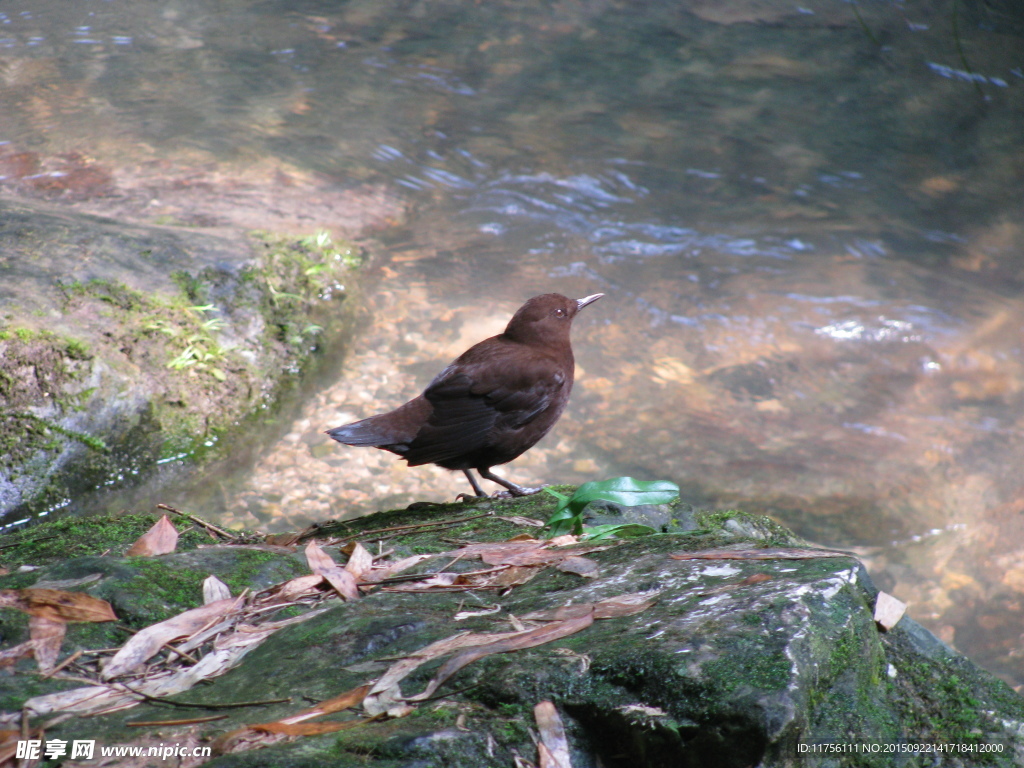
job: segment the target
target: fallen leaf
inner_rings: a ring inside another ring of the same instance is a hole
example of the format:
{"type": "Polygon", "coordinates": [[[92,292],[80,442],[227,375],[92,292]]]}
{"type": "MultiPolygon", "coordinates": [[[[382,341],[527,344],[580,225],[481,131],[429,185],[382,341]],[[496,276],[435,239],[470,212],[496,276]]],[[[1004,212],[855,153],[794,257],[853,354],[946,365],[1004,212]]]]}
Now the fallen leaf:
{"type": "Polygon", "coordinates": [[[593,623],[592,612],[583,616],[560,622],[556,622],[524,632],[516,633],[511,637],[484,645],[467,649],[445,662],[423,692],[417,695],[406,697],[406,701],[422,701],[429,698],[450,677],[469,664],[488,655],[526,649],[565,637],[580,631],[593,623]]]}
{"type": "Polygon", "coordinates": [[[579,537],[573,534],[563,534],[549,539],[547,543],[551,546],[557,547],[562,546],[567,546],[573,544],[578,543],[579,537]]]}
{"type": "Polygon", "coordinates": [[[375,567],[371,571],[364,573],[361,579],[362,583],[375,583],[392,577],[412,567],[425,560],[437,556],[430,554],[420,554],[407,557],[381,567],[375,567]]]}
{"type": "Polygon", "coordinates": [[[595,603],[585,603],[565,606],[553,609],[535,611],[520,617],[529,621],[561,621],[572,618],[577,618],[592,612],[595,620],[623,617],[636,614],[645,610],[656,603],[657,593],[643,592],[645,593],[632,593],[604,599],[595,603]]]}
{"type": "Polygon", "coordinates": [[[108,602],[83,593],[69,592],[53,589],[25,588],[18,590],[0,590],[0,607],[8,607],[15,608],[31,615],[58,619],[68,622],[97,622],[114,621],[118,619],[108,602]]]}
{"type": "Polygon", "coordinates": [[[401,703],[404,698],[399,687],[399,683],[421,665],[459,649],[490,643],[515,636],[517,632],[484,634],[462,632],[428,645],[390,666],[387,670],[373,685],[363,702],[363,708],[370,716],[384,713],[391,707],[401,703]]]}
{"type": "Polygon", "coordinates": [[[214,575],[210,575],[203,581],[203,594],[204,604],[209,604],[221,600],[227,599],[231,597],[230,589],[226,585],[214,575]]]}
{"type": "Polygon", "coordinates": [[[179,535],[167,515],[163,515],[160,520],[136,541],[126,553],[126,556],[139,556],[144,557],[157,556],[171,553],[175,551],[179,535]]]}
{"type": "Polygon", "coordinates": [[[455,583],[466,588],[505,588],[519,585],[529,581],[542,571],[544,567],[532,566],[500,566],[487,571],[459,574],[455,583]]]}
{"type": "Polygon", "coordinates": [[[116,683],[83,687],[29,698],[22,706],[30,715],[41,716],[55,712],[104,713],[132,707],[144,701],[139,694],[159,698],[187,691],[202,681],[218,676],[235,667],[242,657],[264,640],[268,634],[281,628],[310,619],[324,612],[327,608],[309,611],[303,615],[261,626],[260,632],[234,633],[233,639],[203,657],[198,664],[173,671],[169,670],[157,671],[144,679],[133,681],[131,691],[116,683]]]}
{"type": "Polygon", "coordinates": [[[907,604],[899,600],[886,592],[881,591],[877,594],[873,619],[883,631],[891,630],[900,620],[906,612],[907,604]]]}
{"type": "Polygon", "coordinates": [[[344,569],[350,573],[357,581],[363,578],[365,574],[369,573],[373,565],[373,557],[361,544],[356,543],[349,557],[344,569]]]}
{"type": "Polygon", "coordinates": [[[267,604],[273,604],[291,602],[301,597],[311,595],[318,592],[317,587],[325,581],[321,574],[312,574],[294,578],[283,584],[274,587],[262,593],[267,604]]]}
{"type": "Polygon", "coordinates": [[[31,642],[37,663],[41,672],[47,672],[54,668],[65,634],[67,625],[65,621],[55,618],[32,615],[29,620],[29,626],[31,642]]]}
{"type": "Polygon", "coordinates": [[[217,621],[241,606],[243,598],[233,598],[218,601],[184,612],[176,616],[143,629],[129,639],[125,644],[106,664],[101,673],[101,679],[108,680],[136,669],[158,652],[164,644],[193,634],[212,622],[217,621]]]}
{"type": "Polygon", "coordinates": [[[301,536],[301,532],[291,532],[289,533],[270,534],[265,537],[264,542],[270,545],[284,547],[290,547],[296,544],[299,540],[301,536]]]}
{"type": "Polygon", "coordinates": [[[371,685],[364,685],[350,690],[336,697],[321,702],[315,706],[290,717],[281,719],[279,722],[287,724],[297,723],[309,719],[355,707],[363,701],[370,690],[371,685]]]}
{"type": "Polygon", "coordinates": [[[279,722],[267,723],[248,726],[223,734],[212,742],[211,747],[213,755],[220,755],[241,752],[278,743],[288,737],[318,735],[359,727],[377,720],[380,716],[374,716],[359,719],[339,722],[284,724],[279,722]]]}
{"type": "Polygon", "coordinates": [[[450,587],[454,585],[460,574],[451,573],[426,574],[423,580],[402,584],[397,584],[385,587],[385,591],[392,592],[417,592],[434,587],[441,588],[450,587]]]}
{"type": "Polygon", "coordinates": [[[541,741],[538,745],[539,768],[572,768],[570,757],[569,746],[562,721],[553,703],[549,701],[543,701],[534,706],[534,715],[536,720],[541,741]]]}
{"type": "Polygon", "coordinates": [[[587,558],[578,556],[573,556],[567,558],[556,566],[559,571],[576,574],[585,578],[595,578],[599,573],[599,567],[596,562],[587,558]]]}
{"type": "Polygon", "coordinates": [[[597,551],[603,551],[609,547],[603,546],[592,546],[588,547],[582,547],[572,550],[554,550],[543,547],[524,547],[518,550],[513,549],[505,550],[486,551],[480,554],[481,560],[490,565],[550,565],[562,562],[570,558],[597,551]]]}
{"type": "Polygon", "coordinates": [[[33,655],[34,651],[34,646],[31,640],[1,651],[0,652],[0,668],[11,665],[23,658],[33,655]]]}
{"type": "Polygon", "coordinates": [[[358,600],[360,595],[355,579],[350,572],[337,565],[329,555],[314,541],[310,541],[305,550],[307,561],[312,571],[326,579],[340,596],[347,600],[358,600]]]}
{"type": "Polygon", "coordinates": [[[454,621],[459,621],[472,618],[489,615],[500,612],[502,609],[502,605],[495,605],[484,610],[474,611],[461,611],[456,613],[453,618],[454,621]]]}

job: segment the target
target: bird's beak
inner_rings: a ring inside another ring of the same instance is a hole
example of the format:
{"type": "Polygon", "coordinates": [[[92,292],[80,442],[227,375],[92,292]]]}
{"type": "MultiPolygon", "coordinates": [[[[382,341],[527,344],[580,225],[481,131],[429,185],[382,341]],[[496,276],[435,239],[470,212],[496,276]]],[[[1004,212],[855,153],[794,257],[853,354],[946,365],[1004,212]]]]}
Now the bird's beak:
{"type": "Polygon", "coordinates": [[[581,309],[603,297],[605,294],[601,293],[597,293],[577,300],[577,311],[581,310],[581,309]]]}

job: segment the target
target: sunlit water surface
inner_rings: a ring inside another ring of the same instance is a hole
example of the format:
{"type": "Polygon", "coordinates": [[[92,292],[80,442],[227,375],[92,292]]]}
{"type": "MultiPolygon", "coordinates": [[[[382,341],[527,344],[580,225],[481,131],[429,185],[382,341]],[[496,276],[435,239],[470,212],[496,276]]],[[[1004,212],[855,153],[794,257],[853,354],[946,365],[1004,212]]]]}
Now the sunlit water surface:
{"type": "Polygon", "coordinates": [[[695,505],[767,512],[822,545],[859,548],[879,586],[910,603],[911,616],[1016,685],[1024,681],[1021,635],[1024,626],[1024,355],[1021,348],[1024,182],[1024,25],[1008,5],[935,2],[850,4],[839,0],[636,3],[170,2],[12,0],[0,7],[0,181],[11,193],[51,197],[83,210],[206,227],[327,228],[345,234],[347,201],[399,200],[406,213],[378,221],[368,303],[372,320],[349,351],[342,380],[328,383],[245,473],[192,500],[181,490],[170,499],[219,522],[282,530],[422,499],[445,500],[466,489],[463,477],[430,467],[408,469],[388,453],[331,445],[323,429],[396,406],[418,392],[452,357],[502,327],[521,301],[540,292],[608,295],[578,318],[574,331],[579,381],[569,411],[545,442],[503,470],[520,483],[575,482],[621,474],[677,480],[695,505]],[[246,215],[245,201],[265,199],[261,216],[246,215]]]}

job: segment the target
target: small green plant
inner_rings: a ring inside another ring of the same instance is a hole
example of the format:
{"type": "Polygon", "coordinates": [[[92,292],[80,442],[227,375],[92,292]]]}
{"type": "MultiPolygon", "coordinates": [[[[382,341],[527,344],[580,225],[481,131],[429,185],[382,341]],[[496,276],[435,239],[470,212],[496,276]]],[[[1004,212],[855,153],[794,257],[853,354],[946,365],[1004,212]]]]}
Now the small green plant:
{"type": "MultiPolygon", "coordinates": [[[[148,330],[159,331],[183,347],[180,352],[167,363],[167,367],[176,370],[184,370],[190,368],[208,373],[219,381],[225,381],[227,377],[225,372],[214,363],[225,357],[225,351],[213,337],[212,333],[224,327],[226,323],[220,318],[214,317],[197,323],[194,317],[190,316],[182,323],[171,322],[162,318],[153,319],[144,326],[148,330]],[[189,330],[188,325],[194,326],[189,330]]],[[[211,304],[184,307],[184,311],[200,315],[204,313],[216,311],[216,307],[211,304]]]]}
{"type": "Polygon", "coordinates": [[[657,533],[652,527],[636,524],[618,524],[584,527],[582,520],[583,510],[591,501],[606,500],[625,506],[634,506],[669,503],[679,497],[679,487],[674,483],[665,480],[643,481],[628,477],[619,477],[601,481],[593,481],[582,484],[570,498],[547,487],[543,490],[559,499],[558,508],[545,525],[551,537],[566,534],[584,535],[590,540],[598,540],[612,536],[625,537],[657,533]]]}

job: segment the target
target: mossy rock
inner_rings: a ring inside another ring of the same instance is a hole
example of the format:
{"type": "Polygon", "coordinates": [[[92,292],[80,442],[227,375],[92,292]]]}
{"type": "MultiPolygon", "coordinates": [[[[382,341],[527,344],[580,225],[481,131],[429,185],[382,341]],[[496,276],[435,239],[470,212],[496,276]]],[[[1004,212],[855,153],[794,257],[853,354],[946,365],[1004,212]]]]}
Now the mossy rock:
{"type": "MultiPolygon", "coordinates": [[[[652,607],[632,616],[603,620],[554,642],[484,658],[462,669],[441,688],[438,699],[420,704],[412,715],[208,760],[210,766],[398,766],[488,768],[537,754],[530,737],[533,705],[552,700],[564,719],[575,767],[760,766],[932,766],[934,755],[914,753],[908,744],[954,744],[1002,751],[959,751],[942,764],[961,766],[1017,766],[1024,751],[1024,699],[905,617],[890,632],[881,632],[871,617],[876,590],[856,558],[676,560],[669,555],[727,546],[747,550],[799,545],[799,539],[768,520],[742,513],[699,515],[700,526],[688,532],[634,538],[588,556],[599,564],[599,575],[588,580],[550,568],[526,583],[503,593],[408,593],[377,591],[280,630],[249,653],[235,669],[173,699],[198,705],[187,714],[203,715],[202,704],[289,700],[248,708],[215,711],[229,717],[214,724],[141,732],[124,721],[159,721],[185,715],[145,703],[123,714],[68,720],[52,732],[57,738],[98,738],[105,744],[171,743],[195,736],[197,726],[208,739],[248,723],[271,721],[376,679],[394,662],[459,631],[509,631],[507,616],[642,591],[657,599],[652,607]],[[814,744],[889,744],[896,752],[808,753],[814,744]],[[493,604],[503,610],[453,623],[455,612],[493,604]]],[[[68,561],[53,560],[34,575],[69,578],[92,571],[106,575],[81,589],[116,598],[120,590],[152,591],[151,600],[137,602],[133,620],[143,621],[198,604],[200,576],[214,571],[236,591],[305,572],[300,554],[215,546],[147,560],[84,553],[68,561]]],[[[352,536],[373,548],[382,535],[396,554],[449,551],[461,541],[499,541],[530,530],[500,517],[547,517],[555,502],[541,493],[529,499],[418,506],[318,528],[318,534],[352,536]],[[424,525],[396,533],[396,525],[424,525]]],[[[67,686],[67,681],[38,681],[20,690],[16,682],[32,672],[26,661],[0,694],[9,712],[30,696],[67,686]]],[[[423,665],[401,683],[406,695],[423,689],[443,661],[423,665]]],[[[481,564],[444,559],[419,564],[425,574],[446,563],[453,570],[476,570],[481,564]]],[[[66,653],[88,636],[69,637],[66,653]]]]}
{"type": "Polygon", "coordinates": [[[136,485],[162,468],[170,470],[214,458],[224,439],[273,414],[327,359],[338,361],[354,320],[361,250],[349,243],[335,243],[324,234],[299,239],[258,232],[247,239],[225,239],[185,229],[122,224],[102,218],[57,211],[40,205],[2,201],[0,243],[17,271],[0,264],[0,521],[8,523],[57,510],[74,512],[96,504],[96,492],[136,485]]]}

